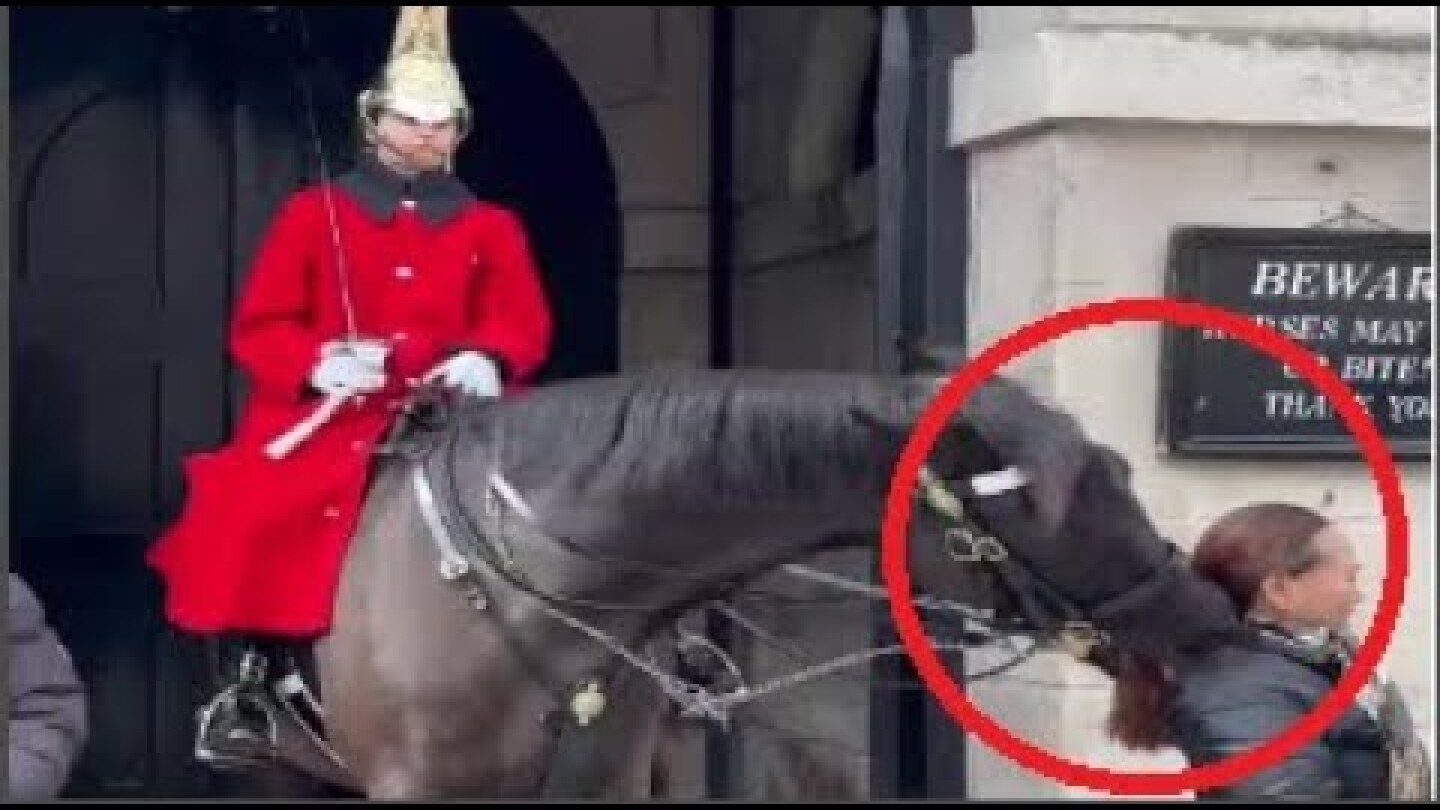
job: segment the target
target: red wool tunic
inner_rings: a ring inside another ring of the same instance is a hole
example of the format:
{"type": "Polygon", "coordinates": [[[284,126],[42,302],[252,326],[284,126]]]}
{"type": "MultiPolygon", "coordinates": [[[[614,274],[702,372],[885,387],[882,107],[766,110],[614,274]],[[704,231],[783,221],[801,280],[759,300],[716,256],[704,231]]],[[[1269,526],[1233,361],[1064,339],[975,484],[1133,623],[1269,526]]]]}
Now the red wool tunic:
{"type": "Polygon", "coordinates": [[[541,365],[549,348],[551,317],[523,227],[507,209],[474,200],[452,177],[437,208],[402,204],[392,176],[378,182],[373,175],[366,183],[331,185],[360,335],[389,341],[388,384],[383,391],[348,401],[333,418],[287,456],[275,461],[262,454],[265,445],[313,412],[323,400],[306,386],[323,342],[344,337],[346,330],[328,216],[318,187],[299,190],[286,201],[263,238],[235,312],[229,336],[231,353],[250,381],[250,398],[228,445],[186,458],[187,501],[179,517],[146,554],[166,585],[165,615],[177,627],[197,633],[233,632],[310,638],[328,631],[341,564],[364,497],[373,448],[386,432],[409,386],[457,349],[482,350],[498,361],[508,392],[541,365]]]}

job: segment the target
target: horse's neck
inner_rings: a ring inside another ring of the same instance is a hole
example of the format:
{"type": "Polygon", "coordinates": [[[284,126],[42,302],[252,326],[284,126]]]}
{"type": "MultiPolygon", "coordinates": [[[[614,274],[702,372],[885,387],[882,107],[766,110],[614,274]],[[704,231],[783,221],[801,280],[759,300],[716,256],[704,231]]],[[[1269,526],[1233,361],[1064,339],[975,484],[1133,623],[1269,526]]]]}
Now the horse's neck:
{"type": "Polygon", "coordinates": [[[804,415],[807,400],[782,400],[784,410],[744,405],[723,413],[711,426],[703,414],[694,428],[677,431],[665,421],[655,431],[581,432],[574,447],[559,447],[552,437],[535,434],[538,416],[521,405],[503,421],[468,437],[460,456],[466,510],[481,515],[489,467],[533,507],[537,516],[524,553],[532,570],[559,589],[605,590],[653,587],[668,594],[695,590],[687,580],[657,581],[622,575],[625,566],[605,566],[560,547],[566,539],[598,556],[696,572],[711,583],[755,572],[810,553],[834,537],[862,538],[875,535],[882,513],[886,476],[893,460],[893,436],[818,408],[814,420],[804,415]],[[497,456],[493,440],[504,442],[497,456]]]}

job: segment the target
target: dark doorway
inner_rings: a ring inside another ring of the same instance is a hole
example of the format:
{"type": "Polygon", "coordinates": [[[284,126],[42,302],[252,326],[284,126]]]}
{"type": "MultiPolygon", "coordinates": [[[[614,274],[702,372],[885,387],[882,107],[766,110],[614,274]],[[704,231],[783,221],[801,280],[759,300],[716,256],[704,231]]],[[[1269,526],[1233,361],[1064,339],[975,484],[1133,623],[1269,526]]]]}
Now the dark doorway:
{"type": "MultiPolygon", "coordinates": [[[[70,647],[91,693],[92,737],[66,796],[121,798],[215,795],[224,787],[190,759],[193,709],[211,690],[211,660],[203,647],[170,631],[159,615],[159,588],[141,561],[143,551],[181,506],[183,458],[226,439],[240,385],[224,354],[225,320],[259,234],[282,197],[318,173],[297,78],[312,87],[328,164],[341,171],[353,152],[353,99],[388,50],[394,7],[211,9],[15,7],[11,9],[11,259],[12,567],[32,583],[70,647]]],[[[612,171],[601,134],[578,88],[543,42],[505,9],[452,9],[451,38],[479,123],[456,165],[479,194],[512,207],[527,224],[556,314],[556,341],[545,379],[610,371],[616,366],[619,221],[612,171]]]]}

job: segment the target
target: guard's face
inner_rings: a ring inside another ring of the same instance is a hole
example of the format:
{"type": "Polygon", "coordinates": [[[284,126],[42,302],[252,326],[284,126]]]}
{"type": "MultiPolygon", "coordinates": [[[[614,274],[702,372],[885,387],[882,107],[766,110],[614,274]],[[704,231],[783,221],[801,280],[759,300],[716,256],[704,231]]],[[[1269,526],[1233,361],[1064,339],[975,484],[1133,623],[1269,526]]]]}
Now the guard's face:
{"type": "Polygon", "coordinates": [[[383,110],[376,123],[376,145],[380,158],[388,165],[406,174],[412,174],[443,169],[458,143],[459,127],[455,117],[436,122],[427,122],[393,110],[383,110]]]}

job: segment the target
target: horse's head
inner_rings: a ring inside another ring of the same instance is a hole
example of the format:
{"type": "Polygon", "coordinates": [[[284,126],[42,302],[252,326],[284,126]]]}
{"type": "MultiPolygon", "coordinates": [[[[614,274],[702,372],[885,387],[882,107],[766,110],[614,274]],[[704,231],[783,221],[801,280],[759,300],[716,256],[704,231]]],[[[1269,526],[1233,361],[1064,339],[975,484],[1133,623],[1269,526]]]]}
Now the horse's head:
{"type": "MultiPolygon", "coordinates": [[[[1161,537],[1132,489],[1128,464],[1116,453],[1087,439],[1074,419],[1048,407],[1018,385],[998,378],[972,392],[930,451],[921,474],[908,542],[911,579],[916,592],[992,608],[1001,622],[1036,637],[1052,637],[1065,629],[1095,629],[1115,647],[1165,656],[1178,649],[1210,642],[1236,629],[1236,618],[1219,588],[1191,573],[1175,547],[1161,537]]],[[[912,423],[884,425],[882,429],[908,432],[912,423]]]]}

